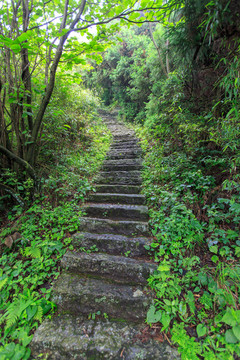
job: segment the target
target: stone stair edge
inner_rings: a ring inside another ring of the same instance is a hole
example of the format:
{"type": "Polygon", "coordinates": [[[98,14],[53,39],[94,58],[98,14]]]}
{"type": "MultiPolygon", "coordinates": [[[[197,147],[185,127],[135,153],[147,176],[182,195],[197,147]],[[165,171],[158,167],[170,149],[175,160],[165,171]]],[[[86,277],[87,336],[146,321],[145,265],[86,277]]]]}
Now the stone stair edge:
{"type": "Polygon", "coordinates": [[[69,359],[82,360],[98,359],[107,360],[131,360],[140,359],[155,360],[159,359],[166,360],[175,360],[180,358],[177,352],[169,346],[167,342],[162,343],[149,337],[144,343],[141,340],[141,332],[145,329],[145,325],[128,322],[110,321],[106,319],[95,321],[91,319],[87,320],[83,317],[66,314],[65,315],[55,316],[50,320],[46,320],[37,331],[30,346],[32,350],[32,360],[37,357],[39,353],[48,354],[48,360],[71,360],[69,359]],[[69,348],[68,343],[73,344],[73,349],[69,348]]]}

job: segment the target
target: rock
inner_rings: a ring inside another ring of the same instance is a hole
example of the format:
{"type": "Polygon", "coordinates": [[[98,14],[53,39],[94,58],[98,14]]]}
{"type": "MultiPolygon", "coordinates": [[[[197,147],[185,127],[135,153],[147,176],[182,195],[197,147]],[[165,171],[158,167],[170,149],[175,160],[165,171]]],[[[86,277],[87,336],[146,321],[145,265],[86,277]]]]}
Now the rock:
{"type": "Polygon", "coordinates": [[[88,320],[79,316],[72,316],[67,315],[56,316],[51,320],[46,320],[35,333],[31,346],[33,359],[37,357],[39,353],[48,354],[45,358],[49,360],[146,360],[180,360],[178,353],[165,342],[161,343],[155,340],[150,338],[143,342],[141,340],[141,331],[145,325],[141,325],[128,322],[120,322],[104,320],[88,320]]]}
{"type": "Polygon", "coordinates": [[[21,235],[19,232],[16,232],[12,235],[8,235],[5,239],[4,243],[8,248],[12,248],[13,244],[18,242],[17,240],[21,239],[22,236],[21,235]]]}

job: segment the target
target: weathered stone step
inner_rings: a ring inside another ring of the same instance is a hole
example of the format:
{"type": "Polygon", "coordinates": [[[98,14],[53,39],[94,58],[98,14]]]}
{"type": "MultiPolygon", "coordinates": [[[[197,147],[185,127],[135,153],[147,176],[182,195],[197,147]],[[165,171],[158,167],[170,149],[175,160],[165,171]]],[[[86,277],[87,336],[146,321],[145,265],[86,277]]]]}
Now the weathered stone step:
{"type": "Polygon", "coordinates": [[[143,169],[141,164],[129,164],[125,163],[127,164],[113,164],[115,165],[109,164],[104,164],[102,168],[105,171],[134,171],[143,169]]]}
{"type": "Polygon", "coordinates": [[[106,158],[111,160],[126,159],[136,159],[136,158],[140,159],[141,157],[141,153],[139,152],[128,152],[126,153],[118,151],[110,151],[107,155],[107,157],[106,158]]]}
{"type": "Polygon", "coordinates": [[[122,142],[120,141],[136,141],[136,137],[132,134],[128,134],[116,135],[116,133],[113,137],[114,142],[118,141],[122,142]]]}
{"type": "Polygon", "coordinates": [[[117,148],[120,147],[125,147],[123,146],[130,147],[134,147],[136,146],[140,148],[139,143],[136,139],[135,140],[119,141],[114,141],[111,145],[111,147],[117,148]]]}
{"type": "Polygon", "coordinates": [[[150,235],[148,226],[148,222],[128,221],[116,221],[105,219],[92,218],[86,217],[81,217],[80,220],[80,224],[78,228],[79,231],[89,232],[93,233],[102,234],[113,234],[129,236],[134,236],[132,237],[140,236],[149,237],[150,235]]]}
{"type": "Polygon", "coordinates": [[[107,157],[114,155],[121,154],[125,155],[126,159],[128,157],[126,156],[133,155],[137,156],[141,155],[142,151],[140,147],[131,148],[127,148],[123,147],[118,149],[112,148],[111,147],[108,153],[107,152],[107,157]]]}
{"type": "Polygon", "coordinates": [[[128,237],[120,235],[110,234],[96,234],[83,232],[81,233],[77,233],[72,236],[72,244],[75,249],[85,248],[86,249],[90,249],[94,246],[97,247],[98,251],[103,252],[114,255],[121,255],[126,254],[130,257],[144,256],[148,254],[147,250],[145,248],[146,245],[150,245],[152,239],[144,237],[128,237]]]}
{"type": "Polygon", "coordinates": [[[147,285],[147,279],[153,271],[157,269],[157,266],[155,264],[149,263],[143,260],[137,260],[122,256],[111,255],[107,254],[93,253],[89,254],[85,253],[77,253],[68,251],[61,260],[61,266],[71,272],[95,276],[126,284],[138,284],[147,285]]]}
{"type": "Polygon", "coordinates": [[[176,351],[169,346],[167,342],[162,343],[150,337],[143,342],[141,338],[141,333],[147,325],[128,322],[129,323],[105,320],[87,320],[80,316],[66,315],[55,316],[50,320],[46,320],[38,329],[35,334],[31,344],[32,355],[34,359],[41,353],[48,354],[48,360],[122,360],[178,360],[180,358],[176,351]]]}
{"type": "Polygon", "coordinates": [[[88,200],[91,202],[100,203],[106,203],[125,204],[130,204],[143,205],[145,201],[145,197],[144,195],[136,194],[127,194],[101,193],[93,193],[88,196],[88,200]]]}
{"type": "Polygon", "coordinates": [[[53,294],[52,301],[57,304],[59,312],[67,312],[73,314],[79,315],[80,313],[88,315],[100,311],[113,318],[127,319],[137,321],[142,320],[145,318],[147,310],[152,302],[152,295],[146,295],[143,286],[133,286],[113,283],[99,279],[84,277],[78,274],[67,273],[63,273],[57,280],[53,288],[53,294]]]}
{"type": "Polygon", "coordinates": [[[141,176],[141,172],[139,171],[135,171],[131,170],[133,171],[103,171],[99,172],[99,174],[96,180],[96,183],[101,184],[110,184],[115,185],[113,184],[126,185],[140,185],[142,182],[141,176]]]}
{"type": "Polygon", "coordinates": [[[103,165],[142,165],[142,159],[140,158],[133,158],[131,159],[122,159],[114,160],[106,159],[103,163],[103,165]]]}
{"type": "Polygon", "coordinates": [[[119,145],[121,144],[117,145],[111,145],[109,151],[110,152],[133,152],[133,151],[138,153],[138,152],[140,153],[141,152],[141,148],[137,145],[130,145],[132,144],[128,145],[123,144],[119,145]]]}
{"type": "Polygon", "coordinates": [[[118,204],[102,204],[88,203],[83,206],[84,210],[88,216],[98,218],[103,218],[121,220],[129,220],[148,221],[148,209],[146,206],[140,205],[118,204]]]}
{"type": "Polygon", "coordinates": [[[96,191],[96,192],[103,193],[112,193],[117,194],[115,193],[124,194],[139,194],[141,190],[140,186],[130,185],[108,185],[103,184],[101,185],[97,185],[97,183],[94,187],[96,191]]]}

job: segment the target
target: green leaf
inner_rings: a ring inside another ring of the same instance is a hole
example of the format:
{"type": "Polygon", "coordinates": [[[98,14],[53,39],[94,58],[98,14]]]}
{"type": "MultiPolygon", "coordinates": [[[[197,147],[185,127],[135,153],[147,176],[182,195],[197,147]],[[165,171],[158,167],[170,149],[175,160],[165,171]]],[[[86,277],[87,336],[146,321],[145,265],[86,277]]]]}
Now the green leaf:
{"type": "Polygon", "coordinates": [[[26,310],[27,315],[28,317],[28,321],[32,319],[35,315],[37,311],[37,306],[35,305],[31,306],[29,306],[26,310]]]}
{"type": "Polygon", "coordinates": [[[17,37],[15,41],[18,41],[20,43],[25,41],[29,39],[30,34],[29,34],[25,32],[23,33],[18,37],[17,37]]]}
{"type": "Polygon", "coordinates": [[[170,315],[169,315],[164,312],[162,315],[161,322],[163,326],[163,327],[162,331],[168,328],[168,327],[170,323],[171,319],[170,315]]]}
{"type": "Polygon", "coordinates": [[[158,271],[163,272],[169,271],[170,269],[170,267],[168,265],[164,264],[163,265],[159,265],[158,270],[158,271]]]}
{"type": "Polygon", "coordinates": [[[161,320],[161,311],[156,311],[156,309],[154,305],[151,305],[147,313],[147,320],[146,320],[148,324],[150,324],[158,322],[161,320]]]}
{"type": "Polygon", "coordinates": [[[232,328],[233,332],[233,333],[238,340],[240,341],[240,325],[237,325],[232,328]]]}
{"type": "Polygon", "coordinates": [[[219,259],[217,255],[213,255],[211,258],[212,262],[217,263],[219,259]]]}
{"type": "Polygon", "coordinates": [[[205,335],[207,331],[206,325],[205,327],[203,324],[198,324],[197,328],[196,329],[198,336],[199,337],[201,337],[205,335]]]}
{"type": "Polygon", "coordinates": [[[217,254],[218,252],[218,246],[216,245],[212,246],[211,245],[209,249],[212,253],[217,254]]]}
{"type": "Polygon", "coordinates": [[[230,344],[234,344],[238,343],[238,339],[237,338],[234,334],[232,329],[228,330],[227,330],[225,334],[225,338],[226,342],[230,344]]]}
{"type": "Polygon", "coordinates": [[[226,323],[226,324],[231,326],[235,326],[237,322],[236,319],[233,314],[231,310],[231,309],[228,308],[227,311],[223,317],[221,321],[222,322],[226,323]]]}

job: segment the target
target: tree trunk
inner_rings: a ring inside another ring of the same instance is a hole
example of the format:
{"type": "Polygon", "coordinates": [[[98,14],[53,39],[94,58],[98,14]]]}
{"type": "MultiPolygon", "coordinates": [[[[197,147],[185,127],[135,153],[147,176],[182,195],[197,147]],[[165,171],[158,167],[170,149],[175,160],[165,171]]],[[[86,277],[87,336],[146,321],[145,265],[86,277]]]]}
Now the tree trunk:
{"type": "Polygon", "coordinates": [[[161,66],[161,67],[163,71],[163,72],[168,79],[168,73],[164,65],[162,57],[161,51],[155,40],[153,36],[152,28],[152,24],[150,23],[149,22],[149,26],[151,38],[155,47],[157,51],[161,66]]]}

